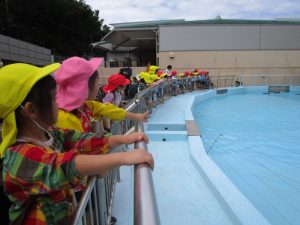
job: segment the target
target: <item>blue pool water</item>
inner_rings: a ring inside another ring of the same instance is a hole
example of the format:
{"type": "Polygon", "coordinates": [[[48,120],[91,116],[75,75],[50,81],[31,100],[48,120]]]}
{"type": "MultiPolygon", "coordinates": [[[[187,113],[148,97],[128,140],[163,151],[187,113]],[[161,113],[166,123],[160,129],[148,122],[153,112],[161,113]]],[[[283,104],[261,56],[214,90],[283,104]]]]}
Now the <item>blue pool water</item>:
{"type": "Polygon", "coordinates": [[[209,155],[240,190],[265,217],[273,224],[278,225],[299,224],[300,218],[300,95],[296,95],[292,93],[270,94],[270,95],[252,93],[250,94],[239,94],[219,96],[197,104],[194,110],[194,116],[201,131],[204,146],[209,155]]]}

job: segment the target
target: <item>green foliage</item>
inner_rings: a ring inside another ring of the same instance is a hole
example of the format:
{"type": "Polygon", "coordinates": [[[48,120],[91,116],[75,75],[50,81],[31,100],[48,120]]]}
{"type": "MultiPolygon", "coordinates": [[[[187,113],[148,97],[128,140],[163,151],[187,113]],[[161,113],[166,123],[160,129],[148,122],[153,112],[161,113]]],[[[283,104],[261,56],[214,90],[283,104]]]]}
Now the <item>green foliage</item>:
{"type": "Polygon", "coordinates": [[[90,52],[90,43],[98,41],[109,31],[109,27],[103,24],[104,20],[99,18],[99,11],[97,10],[93,11],[90,6],[86,4],[84,0],[0,0],[0,33],[7,35],[51,49],[53,54],[65,56],[74,56],[72,55],[84,56],[90,52]]]}

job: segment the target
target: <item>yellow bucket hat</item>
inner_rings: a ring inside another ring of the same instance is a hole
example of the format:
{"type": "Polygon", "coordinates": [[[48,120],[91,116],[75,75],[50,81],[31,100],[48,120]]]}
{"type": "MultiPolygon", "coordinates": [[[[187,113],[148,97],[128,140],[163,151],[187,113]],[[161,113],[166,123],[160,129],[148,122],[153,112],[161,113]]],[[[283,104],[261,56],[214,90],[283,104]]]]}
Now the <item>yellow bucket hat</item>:
{"type": "Polygon", "coordinates": [[[149,84],[153,83],[153,79],[152,81],[151,76],[148,72],[142,72],[139,74],[139,78],[142,79],[144,79],[147,84],[149,84]]]}
{"type": "Polygon", "coordinates": [[[24,100],[30,91],[37,81],[46,76],[50,74],[56,70],[60,67],[60,63],[56,63],[40,68],[32,65],[21,63],[16,63],[5,66],[0,69],[0,116],[3,120],[2,133],[2,142],[0,145],[0,157],[3,158],[6,149],[10,146],[15,143],[16,139],[17,131],[15,115],[15,111],[24,100]]]}
{"type": "Polygon", "coordinates": [[[158,68],[159,70],[159,67],[154,65],[151,65],[149,68],[149,72],[151,75],[155,74],[155,72],[158,68]]]}

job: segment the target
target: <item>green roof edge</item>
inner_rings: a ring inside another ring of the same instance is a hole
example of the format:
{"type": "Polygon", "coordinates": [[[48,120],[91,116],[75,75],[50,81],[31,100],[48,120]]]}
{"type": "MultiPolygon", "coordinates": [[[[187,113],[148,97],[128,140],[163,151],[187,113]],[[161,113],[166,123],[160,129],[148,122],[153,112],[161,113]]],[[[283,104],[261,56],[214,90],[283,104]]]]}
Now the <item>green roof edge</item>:
{"type": "Polygon", "coordinates": [[[237,19],[221,19],[201,20],[187,21],[183,19],[173,20],[166,20],[148,21],[132,22],[124,23],[120,23],[110,24],[115,28],[113,29],[134,28],[155,27],[157,27],[167,25],[202,25],[225,24],[232,25],[237,24],[250,25],[255,24],[284,25],[300,25],[300,19],[296,18],[297,19],[286,19],[264,20],[259,20],[237,19]]]}

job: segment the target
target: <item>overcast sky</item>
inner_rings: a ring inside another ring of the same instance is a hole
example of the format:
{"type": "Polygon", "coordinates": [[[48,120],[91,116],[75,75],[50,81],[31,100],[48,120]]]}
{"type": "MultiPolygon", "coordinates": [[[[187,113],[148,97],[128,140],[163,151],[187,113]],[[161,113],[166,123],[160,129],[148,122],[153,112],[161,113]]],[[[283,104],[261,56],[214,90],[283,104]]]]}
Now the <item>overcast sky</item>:
{"type": "Polygon", "coordinates": [[[271,20],[277,18],[300,18],[300,0],[84,0],[91,6],[93,10],[100,10],[100,18],[104,18],[104,23],[108,25],[112,23],[120,23],[127,22],[177,19],[194,20],[200,20],[213,19],[218,15],[225,19],[264,19],[271,20]]]}

